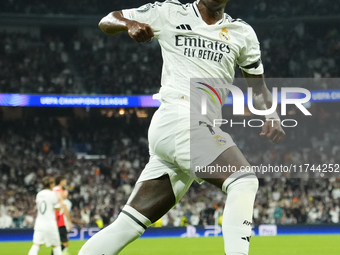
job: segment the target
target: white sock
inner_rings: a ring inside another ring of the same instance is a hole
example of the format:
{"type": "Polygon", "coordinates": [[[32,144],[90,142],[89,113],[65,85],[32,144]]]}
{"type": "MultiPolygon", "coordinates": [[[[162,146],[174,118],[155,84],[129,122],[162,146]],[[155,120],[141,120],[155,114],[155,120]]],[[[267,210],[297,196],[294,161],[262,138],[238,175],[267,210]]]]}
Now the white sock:
{"type": "Polygon", "coordinates": [[[39,245],[33,244],[30,250],[29,251],[28,255],[37,255],[39,251],[40,247],[39,245]]]}
{"type": "Polygon", "coordinates": [[[56,255],[62,255],[62,253],[61,246],[56,246],[58,247],[53,247],[53,254],[56,255]]]}
{"type": "Polygon", "coordinates": [[[122,211],[118,217],[113,223],[96,234],[92,238],[87,241],[81,249],[78,255],[92,255],[97,254],[114,255],[118,254],[123,248],[143,234],[145,230],[151,223],[149,219],[148,219],[133,208],[127,205],[125,205],[122,211]]]}
{"type": "Polygon", "coordinates": [[[225,251],[225,255],[247,255],[249,251],[249,245],[251,234],[253,210],[254,202],[257,190],[258,190],[258,179],[253,173],[236,172],[229,177],[224,183],[222,189],[228,195],[226,200],[222,223],[222,230],[224,239],[225,251]]]}

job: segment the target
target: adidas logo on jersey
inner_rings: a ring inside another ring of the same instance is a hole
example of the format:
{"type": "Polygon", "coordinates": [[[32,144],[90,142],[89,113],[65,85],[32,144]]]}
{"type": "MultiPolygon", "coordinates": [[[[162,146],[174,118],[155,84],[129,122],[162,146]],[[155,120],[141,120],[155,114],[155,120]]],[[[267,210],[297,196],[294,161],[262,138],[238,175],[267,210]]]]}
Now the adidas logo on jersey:
{"type": "Polygon", "coordinates": [[[250,242],[250,240],[251,236],[246,236],[248,237],[242,237],[241,239],[245,240],[249,242],[250,242]]]}
{"type": "Polygon", "coordinates": [[[192,29],[190,25],[186,24],[182,24],[178,26],[177,25],[176,29],[184,30],[188,30],[192,31],[192,29]]]}
{"type": "Polygon", "coordinates": [[[244,220],[243,224],[249,226],[253,223],[246,220],[244,220]]]}

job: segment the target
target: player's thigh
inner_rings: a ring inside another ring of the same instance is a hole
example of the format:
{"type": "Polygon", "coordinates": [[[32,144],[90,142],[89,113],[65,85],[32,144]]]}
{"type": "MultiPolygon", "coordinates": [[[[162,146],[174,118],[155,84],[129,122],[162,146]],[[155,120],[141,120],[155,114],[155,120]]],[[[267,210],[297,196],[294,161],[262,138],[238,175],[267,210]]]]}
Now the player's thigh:
{"type": "Polygon", "coordinates": [[[146,217],[152,222],[156,221],[169,211],[175,204],[176,200],[173,192],[170,180],[169,175],[166,174],[156,179],[144,181],[137,183],[131,195],[127,204],[134,208],[146,217]]]}
{"type": "Polygon", "coordinates": [[[40,231],[34,231],[33,238],[33,243],[37,245],[41,245],[45,243],[45,237],[44,239],[45,235],[44,232],[40,231]]]}
{"type": "Polygon", "coordinates": [[[51,231],[49,228],[48,230],[42,231],[34,231],[33,242],[35,244],[41,245],[45,244],[46,247],[55,246],[61,245],[60,244],[60,240],[59,233],[57,229],[54,230],[56,231],[51,231]]]}
{"type": "Polygon", "coordinates": [[[56,231],[48,231],[48,233],[46,233],[46,240],[45,244],[48,248],[50,246],[55,247],[60,245],[60,238],[59,233],[56,229],[56,231]]]}
{"type": "Polygon", "coordinates": [[[233,146],[226,150],[220,155],[207,167],[205,172],[196,172],[196,175],[200,178],[220,188],[221,188],[225,180],[231,175],[235,172],[244,169],[249,169],[250,165],[242,153],[237,146],[233,146]]]}
{"type": "Polygon", "coordinates": [[[183,171],[176,165],[168,162],[155,155],[153,155],[140,176],[130,197],[127,204],[131,206],[148,218],[151,222],[155,222],[171,209],[183,196],[192,184],[193,179],[183,171]]]}

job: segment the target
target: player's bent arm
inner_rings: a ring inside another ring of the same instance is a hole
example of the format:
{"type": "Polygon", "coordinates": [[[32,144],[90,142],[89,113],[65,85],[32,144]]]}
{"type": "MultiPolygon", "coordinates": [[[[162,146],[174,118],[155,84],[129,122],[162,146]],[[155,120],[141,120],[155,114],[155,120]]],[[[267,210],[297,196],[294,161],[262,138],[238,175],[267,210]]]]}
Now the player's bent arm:
{"type": "Polygon", "coordinates": [[[255,109],[260,110],[265,110],[272,107],[272,96],[265,83],[264,76],[263,74],[259,75],[253,75],[248,73],[244,71],[242,71],[247,83],[248,87],[252,87],[253,91],[253,96],[252,94],[255,109]]]}
{"type": "MultiPolygon", "coordinates": [[[[254,107],[258,110],[266,110],[272,107],[272,96],[266,85],[263,74],[259,75],[253,75],[246,72],[242,71],[247,83],[249,87],[252,87],[253,91],[253,96],[254,107]]],[[[267,121],[263,127],[262,126],[262,131],[261,136],[265,136],[271,140],[276,143],[280,143],[284,141],[285,137],[285,133],[281,126],[280,121],[267,121]]],[[[279,119],[276,112],[270,116],[266,116],[266,118],[271,119],[279,119]]]]}
{"type": "Polygon", "coordinates": [[[63,204],[60,205],[62,206],[60,206],[64,213],[68,221],[71,222],[71,219],[69,211],[67,208],[67,206],[63,204]]]}
{"type": "Polygon", "coordinates": [[[130,37],[137,42],[141,42],[152,41],[154,36],[154,32],[148,24],[142,23],[124,18],[122,11],[115,11],[108,14],[108,15],[101,19],[98,26],[105,33],[111,35],[117,34],[123,32],[128,32],[130,37]]]}
{"type": "Polygon", "coordinates": [[[116,34],[123,32],[127,32],[128,30],[128,25],[131,21],[123,17],[123,15],[122,11],[115,11],[108,14],[108,15],[101,19],[98,26],[104,33],[111,34],[111,35],[116,34]]]}

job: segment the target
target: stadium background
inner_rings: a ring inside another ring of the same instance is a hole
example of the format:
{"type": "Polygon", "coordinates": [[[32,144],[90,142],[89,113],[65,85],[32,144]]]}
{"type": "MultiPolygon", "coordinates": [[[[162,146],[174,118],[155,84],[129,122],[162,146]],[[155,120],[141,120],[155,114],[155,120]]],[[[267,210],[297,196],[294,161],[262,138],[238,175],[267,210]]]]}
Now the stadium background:
{"type": "MultiPolygon", "coordinates": [[[[0,113],[0,228],[32,228],[36,214],[34,198],[40,187],[41,178],[46,175],[66,174],[68,181],[69,199],[73,202],[72,217],[77,228],[102,227],[115,220],[131,191],[135,182],[148,159],[147,127],[156,108],[130,107],[95,108],[89,107],[2,107],[0,113]]],[[[140,6],[148,1],[97,1],[93,0],[45,1],[24,0],[20,1],[2,0],[0,6],[0,93],[14,94],[63,95],[151,95],[159,90],[162,59],[157,42],[139,45],[132,41],[127,35],[107,36],[101,33],[97,27],[98,21],[111,10],[140,6]]],[[[335,1],[286,1],[274,4],[269,0],[248,1],[242,0],[228,2],[227,11],[232,17],[242,18],[255,28],[261,44],[266,77],[299,78],[339,78],[340,52],[340,3],[335,1]]],[[[291,108],[289,114],[299,121],[299,128],[287,129],[287,139],[282,145],[274,145],[258,136],[260,129],[229,128],[228,130],[251,164],[309,164],[340,163],[340,102],[311,103],[308,108],[314,115],[306,120],[297,109],[291,108]]],[[[284,175],[279,178],[261,179],[254,212],[254,225],[267,224],[285,225],[326,224],[331,227],[339,225],[340,178],[318,179],[307,177],[297,179],[284,175]]],[[[223,193],[207,184],[199,185],[194,184],[182,201],[159,222],[156,226],[206,226],[215,224],[215,211],[221,212],[226,198],[223,193]]],[[[340,88],[335,84],[317,83],[307,89],[328,91],[340,88]]],[[[231,117],[231,109],[226,105],[225,118],[231,117]]],[[[235,77],[242,77],[238,69],[235,77]]]]}

